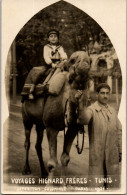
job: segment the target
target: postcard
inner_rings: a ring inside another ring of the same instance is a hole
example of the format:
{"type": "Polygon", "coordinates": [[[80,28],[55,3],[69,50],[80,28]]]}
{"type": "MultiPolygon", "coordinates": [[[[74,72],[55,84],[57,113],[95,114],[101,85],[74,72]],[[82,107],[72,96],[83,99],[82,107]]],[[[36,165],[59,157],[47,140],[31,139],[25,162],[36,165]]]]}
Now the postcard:
{"type": "Polygon", "coordinates": [[[1,193],[6,194],[118,194],[126,194],[126,8],[126,0],[121,0],[117,1],[113,0],[108,1],[104,0],[47,0],[2,0],[1,5],[2,14],[1,19],[1,84],[1,176],[1,193]]]}

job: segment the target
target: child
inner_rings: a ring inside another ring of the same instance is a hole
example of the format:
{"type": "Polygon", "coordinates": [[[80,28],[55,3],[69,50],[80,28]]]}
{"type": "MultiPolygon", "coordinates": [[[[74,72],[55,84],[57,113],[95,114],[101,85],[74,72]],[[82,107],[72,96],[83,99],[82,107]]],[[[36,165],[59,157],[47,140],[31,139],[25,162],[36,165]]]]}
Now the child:
{"type": "MultiPolygon", "coordinates": [[[[63,47],[60,45],[59,44],[59,33],[58,31],[53,29],[54,30],[50,30],[47,35],[48,37],[49,44],[45,45],[44,47],[43,56],[46,64],[47,68],[56,68],[58,63],[60,63],[62,61],[67,60],[67,55],[64,51],[63,47]]],[[[34,99],[33,93],[34,93],[35,86],[38,82],[38,81],[43,74],[43,72],[40,72],[40,73],[35,80],[35,81],[32,86],[30,90],[29,97],[30,100],[34,99]]]]}

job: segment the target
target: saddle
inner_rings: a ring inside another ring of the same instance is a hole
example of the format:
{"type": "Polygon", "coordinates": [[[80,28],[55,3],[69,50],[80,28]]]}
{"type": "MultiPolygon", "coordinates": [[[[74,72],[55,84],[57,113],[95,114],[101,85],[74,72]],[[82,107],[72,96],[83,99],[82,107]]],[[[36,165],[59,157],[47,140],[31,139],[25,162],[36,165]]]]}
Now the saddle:
{"type": "MultiPolygon", "coordinates": [[[[42,96],[46,94],[49,95],[47,94],[54,95],[59,95],[60,92],[65,82],[67,73],[66,71],[61,72],[61,69],[59,68],[55,69],[51,69],[49,73],[46,77],[44,81],[41,83],[37,84],[34,91],[34,95],[35,97],[42,96]]],[[[32,75],[30,72],[29,79],[27,79],[27,81],[24,86],[22,91],[21,96],[25,97],[24,98],[24,99],[28,99],[28,97],[30,89],[32,86],[33,85],[32,80],[35,75],[35,74],[32,73],[32,75]],[[30,79],[30,77],[31,77],[33,78],[30,79]]],[[[36,71],[36,67],[35,69],[32,71],[36,71]]]]}

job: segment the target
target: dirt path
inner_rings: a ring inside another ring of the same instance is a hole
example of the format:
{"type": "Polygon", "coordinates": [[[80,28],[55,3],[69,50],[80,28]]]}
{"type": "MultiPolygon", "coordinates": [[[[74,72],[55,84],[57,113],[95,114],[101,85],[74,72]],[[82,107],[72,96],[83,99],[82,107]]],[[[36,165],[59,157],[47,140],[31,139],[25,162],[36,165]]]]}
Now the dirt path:
{"type": "MultiPolygon", "coordinates": [[[[24,140],[25,140],[24,130],[23,126],[22,121],[12,120],[13,119],[8,119],[5,124],[4,127],[4,131],[3,135],[4,141],[4,146],[3,150],[4,158],[4,169],[3,169],[5,177],[4,178],[4,182],[8,183],[9,182],[8,178],[12,176],[17,177],[22,177],[22,171],[24,166],[25,158],[24,140]]],[[[75,145],[76,145],[76,141],[75,139],[70,153],[71,160],[68,166],[68,170],[67,175],[70,176],[83,176],[87,175],[88,167],[88,137],[86,132],[85,137],[85,144],[83,152],[80,156],[77,152],[75,145]]],[[[31,135],[31,140],[30,153],[29,160],[32,173],[30,176],[31,177],[35,176],[40,177],[40,169],[39,162],[37,157],[35,148],[36,138],[36,134],[35,127],[33,127],[31,135]]],[[[63,146],[63,131],[58,133],[58,144],[57,148],[58,152],[58,165],[55,173],[56,177],[61,175],[61,168],[60,157],[62,152],[63,146]]],[[[46,131],[45,131],[42,145],[44,161],[46,166],[49,156],[48,144],[47,140],[46,131]]]]}

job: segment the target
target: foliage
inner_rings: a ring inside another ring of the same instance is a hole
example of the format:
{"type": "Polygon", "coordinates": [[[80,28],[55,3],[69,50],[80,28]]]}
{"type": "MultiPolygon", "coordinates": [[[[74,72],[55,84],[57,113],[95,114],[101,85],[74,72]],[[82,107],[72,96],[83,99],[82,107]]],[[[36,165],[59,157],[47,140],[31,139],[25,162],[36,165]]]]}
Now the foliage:
{"type": "MultiPolygon", "coordinates": [[[[68,56],[69,57],[74,51],[81,50],[87,50],[90,36],[94,41],[96,36],[96,41],[100,42],[100,34],[103,35],[103,39],[101,39],[101,44],[106,45],[106,42],[103,42],[104,38],[111,44],[110,40],[99,25],[89,16],[84,12],[72,5],[64,1],[60,1],[54,4],[53,4],[42,10],[29,20],[23,27],[18,34],[16,38],[16,51],[17,65],[17,69],[19,77],[23,76],[24,80],[32,67],[36,66],[40,66],[44,64],[43,53],[43,47],[47,42],[47,32],[51,29],[57,29],[60,33],[60,43],[64,48],[68,56]]],[[[20,86],[20,80],[19,83],[20,86]]]]}

